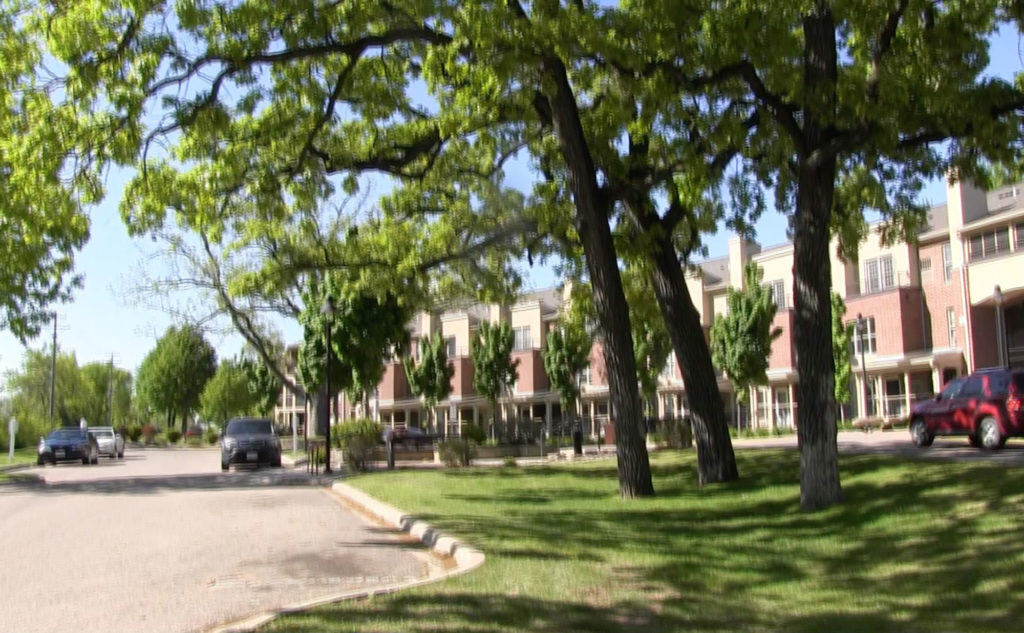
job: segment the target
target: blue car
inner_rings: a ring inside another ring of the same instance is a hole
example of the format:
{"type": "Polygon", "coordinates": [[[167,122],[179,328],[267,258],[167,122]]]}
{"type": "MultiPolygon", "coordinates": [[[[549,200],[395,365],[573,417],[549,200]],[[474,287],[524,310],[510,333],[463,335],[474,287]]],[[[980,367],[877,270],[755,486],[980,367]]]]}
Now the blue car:
{"type": "Polygon", "coordinates": [[[99,448],[96,438],[85,429],[73,427],[66,427],[53,430],[45,438],[41,438],[37,451],[37,464],[41,466],[47,463],[54,464],[60,462],[81,460],[82,465],[97,464],[99,456],[99,448]]]}

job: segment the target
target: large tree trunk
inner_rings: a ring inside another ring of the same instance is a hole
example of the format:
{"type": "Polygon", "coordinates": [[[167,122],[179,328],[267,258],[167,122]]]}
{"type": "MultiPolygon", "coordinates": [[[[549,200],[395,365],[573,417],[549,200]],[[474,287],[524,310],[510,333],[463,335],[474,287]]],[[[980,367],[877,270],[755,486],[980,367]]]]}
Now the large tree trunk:
{"type": "Polygon", "coordinates": [[[643,421],[628,312],[609,223],[610,203],[598,184],[593,160],[586,143],[576,101],[563,62],[553,57],[545,60],[545,71],[554,87],[548,97],[554,129],[561,151],[569,170],[568,180],[576,208],[575,225],[582,243],[593,292],[596,313],[603,339],[603,349],[612,400],[616,441],[620,495],[627,498],[654,495],[648,454],[641,426],[643,421]]]}
{"type": "Polygon", "coordinates": [[[795,308],[794,327],[799,383],[798,437],[801,458],[800,467],[801,508],[815,510],[827,507],[842,500],[838,463],[834,392],[834,363],[831,344],[830,260],[828,251],[830,240],[830,216],[834,195],[837,159],[834,152],[823,149],[828,141],[828,121],[821,119],[836,108],[836,42],[833,16],[827,6],[820,5],[804,19],[805,52],[804,57],[805,76],[804,145],[799,157],[797,204],[794,231],[794,302],[795,308]]]}
{"type": "Polygon", "coordinates": [[[668,235],[658,234],[653,256],[654,264],[651,274],[653,288],[682,373],[689,402],[698,459],[698,477],[701,485],[738,479],[737,465],[722,401],[710,353],[698,312],[692,302],[678,258],[668,235]]]}

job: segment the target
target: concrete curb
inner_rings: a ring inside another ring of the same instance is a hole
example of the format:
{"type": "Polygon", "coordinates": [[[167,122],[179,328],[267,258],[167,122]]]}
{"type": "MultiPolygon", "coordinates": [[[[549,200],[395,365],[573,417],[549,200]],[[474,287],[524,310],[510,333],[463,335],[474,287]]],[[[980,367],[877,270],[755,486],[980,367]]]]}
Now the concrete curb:
{"type": "Polygon", "coordinates": [[[305,612],[313,608],[346,600],[365,599],[370,597],[390,594],[398,591],[428,584],[470,572],[483,564],[485,556],[482,552],[454,538],[443,534],[428,524],[341,482],[335,482],[332,486],[332,491],[351,507],[360,513],[403,531],[420,540],[437,554],[450,558],[455,563],[455,567],[415,580],[401,582],[369,589],[356,590],[329,595],[285,606],[275,611],[257,614],[209,629],[205,633],[250,633],[272,621],[280,615],[305,612]]]}

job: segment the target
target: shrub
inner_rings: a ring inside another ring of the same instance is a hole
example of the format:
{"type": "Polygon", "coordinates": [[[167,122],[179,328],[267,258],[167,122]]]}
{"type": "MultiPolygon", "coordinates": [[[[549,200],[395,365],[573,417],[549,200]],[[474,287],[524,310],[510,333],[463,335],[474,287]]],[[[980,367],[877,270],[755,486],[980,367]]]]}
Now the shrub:
{"type": "Polygon", "coordinates": [[[448,467],[452,467],[469,466],[476,452],[474,442],[464,438],[454,438],[439,442],[438,447],[440,457],[443,463],[448,467]]]}
{"type": "Polygon", "coordinates": [[[338,445],[342,450],[346,466],[354,472],[362,472],[368,470],[375,450],[380,441],[381,435],[381,429],[378,424],[368,419],[357,419],[336,426],[331,430],[338,445]]]}
{"type": "Polygon", "coordinates": [[[180,430],[171,428],[171,429],[167,430],[165,435],[167,440],[170,444],[176,444],[180,438],[181,440],[182,434],[180,430]]]}
{"type": "Polygon", "coordinates": [[[214,444],[218,441],[219,437],[219,433],[217,429],[212,427],[208,427],[205,433],[205,439],[208,444],[214,444]]]}
{"type": "Polygon", "coordinates": [[[471,441],[477,444],[483,444],[487,439],[487,435],[485,431],[482,427],[472,423],[466,423],[462,425],[461,435],[464,439],[471,441]]]}
{"type": "Polygon", "coordinates": [[[132,442],[138,442],[143,434],[143,426],[136,424],[134,424],[127,427],[125,436],[132,442]]]}
{"type": "Polygon", "coordinates": [[[517,462],[515,456],[507,456],[504,458],[503,465],[505,467],[517,467],[517,462]]]}
{"type": "Polygon", "coordinates": [[[147,424],[142,427],[141,431],[143,439],[146,444],[153,444],[157,435],[158,431],[154,425],[147,424]]]}

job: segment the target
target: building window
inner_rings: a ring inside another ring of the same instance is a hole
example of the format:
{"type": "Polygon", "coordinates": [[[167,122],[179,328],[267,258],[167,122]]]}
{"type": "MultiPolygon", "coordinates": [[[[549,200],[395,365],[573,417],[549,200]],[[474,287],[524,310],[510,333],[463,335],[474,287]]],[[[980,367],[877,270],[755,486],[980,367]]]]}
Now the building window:
{"type": "Polygon", "coordinates": [[[952,268],[951,245],[945,242],[942,246],[942,255],[944,282],[949,283],[952,279],[952,268]]]}
{"type": "Polygon", "coordinates": [[[881,257],[865,261],[865,293],[872,293],[891,288],[895,286],[893,263],[891,254],[881,257]]]}
{"type": "Polygon", "coordinates": [[[513,351],[520,351],[532,349],[532,341],[530,327],[528,326],[514,328],[514,340],[513,351]]]}
{"type": "Polygon", "coordinates": [[[585,386],[591,385],[591,368],[589,364],[581,370],[580,375],[580,385],[585,386]]]}
{"type": "Polygon", "coordinates": [[[786,310],[786,300],[783,280],[775,280],[767,284],[769,290],[771,294],[772,300],[778,310],[786,310]]]}
{"type": "Polygon", "coordinates": [[[1009,241],[1009,227],[1001,227],[1001,228],[972,236],[969,239],[969,259],[972,261],[979,260],[995,256],[1004,253],[1009,252],[1010,248],[1009,241]]]}
{"type": "Polygon", "coordinates": [[[675,416],[675,394],[663,394],[663,406],[664,412],[663,417],[667,419],[673,419],[675,416]]]}
{"type": "Polygon", "coordinates": [[[854,353],[858,356],[861,352],[861,344],[863,340],[865,353],[876,353],[876,336],[875,321],[874,317],[867,317],[864,319],[865,329],[862,333],[857,330],[857,322],[853,320],[854,330],[853,340],[854,346],[854,353]]]}
{"type": "Polygon", "coordinates": [[[956,347],[956,325],[957,327],[955,309],[952,307],[947,307],[946,312],[948,339],[948,347],[956,347]]]}
{"type": "Polygon", "coordinates": [[[449,358],[454,358],[456,355],[456,339],[453,335],[452,337],[446,337],[446,353],[449,358]]]}
{"type": "Polygon", "coordinates": [[[1024,249],[1024,222],[1015,225],[1015,249],[1018,250],[1024,249]]]}
{"type": "Polygon", "coordinates": [[[921,258],[920,263],[921,282],[930,282],[933,280],[932,261],[930,257],[926,258],[921,258]]]}

